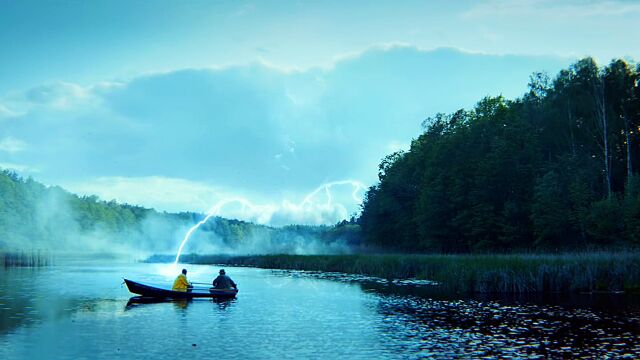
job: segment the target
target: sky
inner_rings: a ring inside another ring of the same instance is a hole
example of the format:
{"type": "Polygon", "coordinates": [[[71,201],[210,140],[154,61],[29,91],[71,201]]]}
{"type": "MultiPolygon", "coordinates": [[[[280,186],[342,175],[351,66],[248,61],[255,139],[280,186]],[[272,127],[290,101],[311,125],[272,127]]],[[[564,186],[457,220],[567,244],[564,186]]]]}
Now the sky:
{"type": "Polygon", "coordinates": [[[640,1],[349,1],[4,1],[0,1],[0,166],[51,185],[59,185],[73,192],[169,211],[216,211],[219,215],[278,226],[294,223],[330,224],[356,214],[367,187],[377,182],[377,165],[386,154],[406,148],[420,134],[422,121],[437,113],[472,107],[481,97],[501,95],[513,99],[525,93],[530,74],[541,70],[552,75],[582,56],[592,56],[603,65],[614,58],[640,59],[640,1]]]}

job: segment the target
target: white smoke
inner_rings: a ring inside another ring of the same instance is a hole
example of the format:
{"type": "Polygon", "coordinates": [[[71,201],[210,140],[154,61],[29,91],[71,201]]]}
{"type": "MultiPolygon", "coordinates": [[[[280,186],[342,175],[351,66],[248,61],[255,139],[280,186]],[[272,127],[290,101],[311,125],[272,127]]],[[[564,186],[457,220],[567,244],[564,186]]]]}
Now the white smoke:
{"type": "MultiPolygon", "coordinates": [[[[277,222],[279,216],[291,221],[292,217],[299,216],[297,223],[304,224],[312,217],[317,221],[321,221],[328,215],[340,219],[348,218],[347,209],[342,203],[334,202],[332,191],[333,187],[348,185],[352,187],[351,196],[353,201],[359,204],[363,201],[358,196],[358,192],[365,189],[364,185],[358,181],[348,180],[342,180],[323,184],[305,196],[297,205],[284,200],[281,207],[270,205],[256,205],[244,198],[229,198],[219,201],[208,211],[207,215],[188,230],[180,244],[174,263],[178,262],[185,246],[193,234],[212,217],[218,216],[227,205],[237,203],[241,205],[241,213],[243,217],[251,219],[258,223],[264,222],[274,223],[274,217],[277,222]],[[322,192],[325,196],[323,202],[318,202],[318,197],[322,192]]],[[[280,250],[288,253],[309,252],[309,247],[315,245],[308,239],[299,239],[303,241],[284,242],[289,251],[280,250]]],[[[244,251],[255,251],[264,245],[253,241],[251,246],[244,251]]],[[[269,248],[273,249],[273,243],[269,248]]]]}
{"type": "Polygon", "coordinates": [[[171,214],[137,208],[145,216],[123,221],[113,218],[127,215],[126,211],[100,214],[106,208],[122,209],[118,203],[101,201],[94,197],[79,198],[57,187],[45,188],[29,179],[18,186],[31,187],[33,199],[24,202],[34,204],[33,209],[26,211],[29,215],[22,219],[4,219],[10,229],[0,241],[3,248],[13,250],[28,250],[39,249],[55,252],[79,254],[120,254],[140,258],[159,253],[166,254],[175,253],[178,248],[186,253],[209,254],[272,254],[276,253],[307,254],[346,253],[350,251],[349,239],[330,234],[333,228],[329,226],[295,226],[276,228],[259,224],[272,221],[284,213],[288,219],[297,214],[300,220],[316,224],[328,217],[343,219],[348,217],[347,205],[335,200],[347,196],[351,202],[360,201],[359,194],[365,187],[357,181],[341,181],[324,184],[311,192],[298,203],[283,201],[281,206],[256,204],[244,198],[227,198],[216,203],[205,216],[194,213],[171,214]],[[223,215],[236,213],[245,220],[229,220],[220,216],[224,210],[232,210],[223,215]],[[245,221],[254,219],[253,223],[245,221]]]}

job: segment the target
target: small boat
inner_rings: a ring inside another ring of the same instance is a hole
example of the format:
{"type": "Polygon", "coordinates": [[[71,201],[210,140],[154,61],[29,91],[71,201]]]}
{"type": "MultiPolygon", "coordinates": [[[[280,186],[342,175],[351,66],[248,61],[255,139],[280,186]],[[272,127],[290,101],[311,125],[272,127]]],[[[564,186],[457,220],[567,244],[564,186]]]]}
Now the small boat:
{"type": "Polygon", "coordinates": [[[125,278],[124,280],[130,292],[136,294],[146,297],[162,299],[181,299],[204,298],[214,298],[218,299],[231,298],[235,297],[238,291],[237,289],[214,289],[192,290],[184,292],[161,288],[142,284],[125,278]]]}

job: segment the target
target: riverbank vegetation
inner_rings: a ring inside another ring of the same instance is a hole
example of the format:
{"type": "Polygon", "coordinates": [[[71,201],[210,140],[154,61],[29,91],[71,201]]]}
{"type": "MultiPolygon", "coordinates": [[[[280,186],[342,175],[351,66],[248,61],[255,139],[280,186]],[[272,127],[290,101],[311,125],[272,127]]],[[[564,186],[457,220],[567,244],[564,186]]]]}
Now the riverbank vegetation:
{"type": "MultiPolygon", "coordinates": [[[[362,255],[305,256],[291,255],[240,256],[235,257],[186,255],[182,260],[187,263],[244,266],[250,266],[271,269],[283,269],[349,273],[391,279],[420,279],[437,281],[439,290],[457,293],[520,293],[553,292],[561,293],[576,292],[615,292],[620,291],[635,292],[640,291],[640,253],[628,253],[597,252],[597,253],[550,254],[460,255],[362,255]]],[[[150,260],[161,260],[160,256],[150,260]]]]}
{"type": "Polygon", "coordinates": [[[636,248],[640,245],[640,112],[639,66],[633,66],[622,60],[615,60],[602,69],[589,57],[563,70],[553,80],[544,74],[533,74],[529,90],[521,99],[509,100],[499,96],[482,99],[473,109],[435,115],[424,122],[424,133],[412,142],[409,151],[392,153],[379,165],[379,183],[367,190],[360,222],[364,243],[393,251],[450,253],[536,251],[573,251],[636,248]]]}
{"type": "Polygon", "coordinates": [[[51,256],[47,253],[39,251],[26,252],[0,252],[0,268],[21,267],[39,267],[48,266],[53,263],[51,256]]]}

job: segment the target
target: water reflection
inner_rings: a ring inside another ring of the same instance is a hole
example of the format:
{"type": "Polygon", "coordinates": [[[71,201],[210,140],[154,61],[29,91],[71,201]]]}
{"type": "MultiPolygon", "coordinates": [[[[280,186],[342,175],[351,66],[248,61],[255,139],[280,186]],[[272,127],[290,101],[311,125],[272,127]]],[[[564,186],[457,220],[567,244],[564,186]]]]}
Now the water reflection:
{"type": "Polygon", "coordinates": [[[66,299],[59,299],[39,290],[38,281],[41,271],[33,268],[10,268],[0,272],[0,335],[20,326],[31,326],[63,317],[73,309],[78,308],[79,302],[66,299]]]}
{"type": "Polygon", "coordinates": [[[640,354],[639,334],[640,322],[636,312],[634,316],[606,313],[600,313],[584,309],[568,309],[560,306],[520,305],[506,305],[493,301],[486,302],[473,300],[457,301],[444,301],[414,298],[387,297],[380,300],[378,310],[388,321],[382,323],[381,333],[390,333],[400,324],[412,324],[404,327],[410,330],[410,337],[415,337],[414,351],[423,355],[431,355],[435,353],[445,356],[459,356],[465,354],[472,354],[479,357],[490,356],[512,356],[516,357],[541,356],[545,357],[620,356],[627,354],[640,354]]]}
{"type": "Polygon", "coordinates": [[[224,310],[235,303],[237,299],[233,298],[220,298],[192,299],[168,299],[138,296],[134,296],[129,299],[126,304],[124,310],[126,311],[134,309],[146,304],[159,304],[164,303],[173,305],[176,310],[185,310],[194,302],[204,303],[203,302],[211,303],[221,310],[224,310]]]}
{"type": "Polygon", "coordinates": [[[636,294],[548,294],[486,294],[464,295],[443,292],[431,282],[406,281],[402,282],[344,274],[298,271],[274,270],[278,275],[300,278],[317,278],[358,284],[363,291],[382,295],[377,304],[376,310],[381,314],[382,321],[376,324],[381,337],[390,337],[398,351],[413,353],[422,357],[457,358],[462,356],[483,357],[601,357],[605,356],[638,358],[640,354],[640,296],[636,294]]]}
{"type": "Polygon", "coordinates": [[[226,299],[222,298],[220,299],[214,298],[210,300],[210,301],[217,305],[218,309],[223,310],[225,310],[234,304],[237,300],[236,298],[226,299]]]}
{"type": "MultiPolygon", "coordinates": [[[[120,284],[122,276],[163,284],[170,283],[174,277],[155,274],[153,265],[139,264],[92,266],[87,264],[80,266],[58,266],[42,270],[21,269],[0,275],[0,358],[112,358],[113,354],[126,358],[212,358],[238,358],[238,353],[220,354],[218,339],[223,338],[241,350],[243,358],[361,358],[552,357],[639,357],[640,351],[640,303],[638,297],[617,295],[562,296],[550,295],[519,297],[489,295],[466,297],[440,293],[430,282],[391,282],[381,279],[330,274],[263,270],[246,268],[233,269],[234,279],[243,284],[243,291],[235,300],[203,299],[171,301],[134,297],[120,284]],[[143,338],[126,334],[145,334],[143,338]]],[[[194,267],[194,273],[210,274],[210,267],[194,267]]]]}

